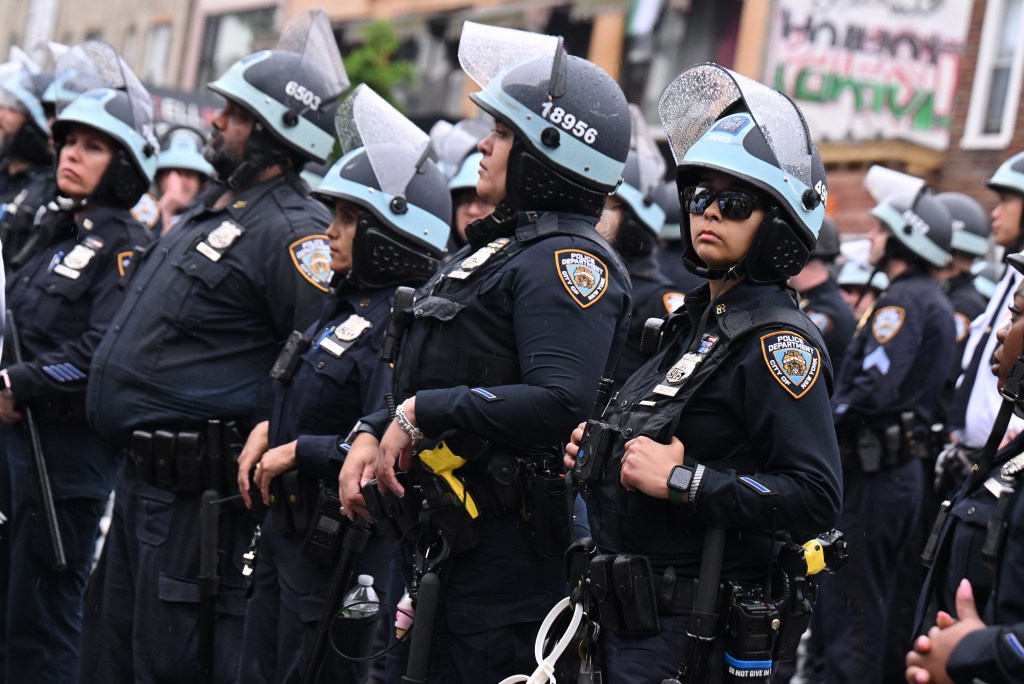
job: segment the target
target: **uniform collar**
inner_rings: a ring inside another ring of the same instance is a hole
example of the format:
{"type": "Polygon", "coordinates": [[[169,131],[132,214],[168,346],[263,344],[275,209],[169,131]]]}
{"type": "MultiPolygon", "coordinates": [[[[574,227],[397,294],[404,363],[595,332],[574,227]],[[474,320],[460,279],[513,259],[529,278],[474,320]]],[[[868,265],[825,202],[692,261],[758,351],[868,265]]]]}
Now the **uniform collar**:
{"type": "MultiPolygon", "coordinates": [[[[788,289],[777,283],[753,283],[744,279],[732,287],[714,301],[714,311],[709,312],[708,319],[710,321],[733,310],[749,311],[763,307],[770,301],[777,303],[787,298],[792,299],[788,289]]],[[[687,295],[685,301],[685,310],[695,328],[706,308],[711,305],[709,285],[704,283],[687,295]]]]}
{"type": "Polygon", "coordinates": [[[95,205],[88,208],[80,218],[76,217],[74,221],[75,228],[80,235],[88,234],[100,226],[105,224],[112,220],[121,220],[124,214],[124,210],[100,205],[95,205]]]}

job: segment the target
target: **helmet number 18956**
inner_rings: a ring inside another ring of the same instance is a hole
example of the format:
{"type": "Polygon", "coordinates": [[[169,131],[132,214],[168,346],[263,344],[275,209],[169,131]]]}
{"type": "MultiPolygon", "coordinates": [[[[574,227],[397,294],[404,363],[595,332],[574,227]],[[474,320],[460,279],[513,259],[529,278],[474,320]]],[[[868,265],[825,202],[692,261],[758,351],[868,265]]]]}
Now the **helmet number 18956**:
{"type": "Polygon", "coordinates": [[[560,107],[555,106],[550,102],[545,102],[542,107],[542,117],[570,132],[575,136],[582,139],[589,144],[593,144],[598,134],[597,130],[587,125],[586,122],[567,112],[560,107]]]}

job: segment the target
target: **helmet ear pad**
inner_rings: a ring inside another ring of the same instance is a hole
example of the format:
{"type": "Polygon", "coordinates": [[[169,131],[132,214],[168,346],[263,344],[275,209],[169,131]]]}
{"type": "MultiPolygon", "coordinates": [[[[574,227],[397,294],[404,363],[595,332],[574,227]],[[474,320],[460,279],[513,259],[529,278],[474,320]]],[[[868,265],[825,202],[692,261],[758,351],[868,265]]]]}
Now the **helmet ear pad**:
{"type": "Polygon", "coordinates": [[[604,206],[606,194],[586,188],[550,168],[516,138],[509,153],[506,174],[506,200],[514,208],[525,211],[566,211],[599,217],[604,206]]]}
{"type": "Polygon", "coordinates": [[[412,245],[409,240],[398,237],[394,232],[383,227],[380,220],[370,212],[361,209],[358,214],[357,228],[353,241],[353,254],[352,277],[363,288],[373,289],[396,286],[402,284],[420,284],[426,282],[438,267],[439,259],[424,254],[423,248],[412,245]]]}
{"type": "Polygon", "coordinates": [[[794,229],[783,217],[777,208],[772,208],[759,226],[747,254],[746,263],[747,278],[753,282],[777,282],[798,274],[809,259],[813,246],[800,239],[794,229]]]}

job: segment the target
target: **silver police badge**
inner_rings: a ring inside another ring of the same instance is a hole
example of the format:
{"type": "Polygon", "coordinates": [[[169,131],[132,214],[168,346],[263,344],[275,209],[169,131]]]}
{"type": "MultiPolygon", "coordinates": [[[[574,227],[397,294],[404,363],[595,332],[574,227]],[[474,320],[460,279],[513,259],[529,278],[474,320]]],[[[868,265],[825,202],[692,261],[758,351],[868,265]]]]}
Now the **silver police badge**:
{"type": "Polygon", "coordinates": [[[340,341],[349,342],[355,340],[366,330],[372,327],[370,321],[358,315],[353,314],[335,330],[335,335],[340,341]]]}
{"type": "Polygon", "coordinates": [[[208,244],[218,250],[223,250],[231,246],[236,239],[242,234],[242,230],[236,225],[228,221],[224,221],[210,233],[207,239],[208,244]]]}
{"type": "Polygon", "coordinates": [[[692,352],[688,352],[674,365],[668,370],[666,377],[666,381],[672,384],[678,384],[690,376],[702,358],[702,355],[692,352]]]}
{"type": "Polygon", "coordinates": [[[96,256],[96,252],[92,249],[84,245],[76,245],[71,252],[66,255],[63,260],[63,264],[73,269],[80,270],[87,266],[91,259],[96,256]]]}

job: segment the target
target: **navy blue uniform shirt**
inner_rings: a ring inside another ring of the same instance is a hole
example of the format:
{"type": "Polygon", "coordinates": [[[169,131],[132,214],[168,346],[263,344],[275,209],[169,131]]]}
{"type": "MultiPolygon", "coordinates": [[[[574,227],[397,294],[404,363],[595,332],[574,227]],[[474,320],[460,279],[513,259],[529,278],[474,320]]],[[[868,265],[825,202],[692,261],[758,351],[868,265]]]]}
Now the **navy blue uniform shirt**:
{"type": "Polygon", "coordinates": [[[587,499],[591,530],[601,552],[644,554],[659,572],[670,565],[683,577],[698,577],[706,527],[728,527],[722,578],[743,580],[762,577],[773,552],[772,531],[822,531],[834,525],[840,510],[842,486],[838,448],[829,405],[830,371],[821,354],[821,342],[812,323],[799,313],[792,293],[780,285],[740,282],[711,304],[706,284],[686,296],[683,329],[629,379],[610,407],[604,420],[620,428],[598,490],[587,499]],[[752,312],[769,306],[788,308],[803,319],[805,333],[780,323],[754,332],[722,360],[721,364],[696,391],[669,434],[651,435],[643,427],[673,402],[652,390],[664,381],[667,371],[689,348],[705,312],[708,317],[700,339],[712,347],[721,340],[723,317],[735,312],[752,312]],[[684,444],[685,465],[706,467],[694,501],[681,506],[637,491],[627,492],[620,482],[620,464],[626,441],[643,434],[667,444],[673,434],[684,444]]]}
{"type": "Polygon", "coordinates": [[[633,306],[630,326],[625,343],[614,374],[615,387],[619,387],[642,365],[641,350],[642,333],[646,322],[649,318],[661,318],[674,311],[682,305],[685,293],[679,291],[673,282],[661,271],[657,260],[654,255],[632,259],[628,265],[633,294],[633,306]]]}
{"type": "Polygon", "coordinates": [[[26,242],[32,231],[36,220],[37,211],[56,195],[55,171],[53,164],[30,165],[24,170],[13,175],[9,174],[9,159],[0,163],[0,240],[2,244],[3,259],[9,271],[12,256],[17,255],[26,242]]]}
{"type": "MultiPolygon", "coordinates": [[[[150,233],[125,210],[94,206],[72,222],[68,221],[45,249],[36,254],[8,279],[7,302],[18,325],[25,362],[7,366],[13,389],[18,399],[84,393],[91,360],[96,348],[123,300],[123,291],[118,285],[138,249],[151,241],[150,233]]],[[[12,357],[9,347],[4,353],[9,365],[12,357]]]]}
{"type": "MultiPolygon", "coordinates": [[[[183,217],[173,232],[150,249],[129,283],[125,301],[96,352],[88,386],[87,404],[89,420],[101,435],[114,443],[125,444],[135,429],[189,429],[212,417],[233,418],[254,423],[267,418],[272,385],[268,373],[291,330],[305,327],[317,317],[328,290],[330,259],[325,231],[331,219],[320,203],[312,202],[287,178],[282,175],[245,191],[226,207],[215,209],[202,202],[183,217]]],[[[223,186],[215,186],[204,198],[215,198],[224,192],[223,186]]]]}
{"type": "Polygon", "coordinates": [[[801,308],[821,331],[832,365],[834,373],[838,376],[848,347],[855,331],[857,322],[852,312],[841,296],[836,281],[831,277],[820,284],[801,293],[801,308]]]}
{"type": "Polygon", "coordinates": [[[855,336],[849,348],[832,403],[835,408],[837,422],[855,414],[860,419],[899,420],[901,412],[914,412],[917,427],[926,431],[938,418],[939,400],[956,352],[955,329],[952,306],[940,290],[937,282],[922,272],[908,272],[894,279],[889,288],[876,300],[869,320],[855,336]]]}

